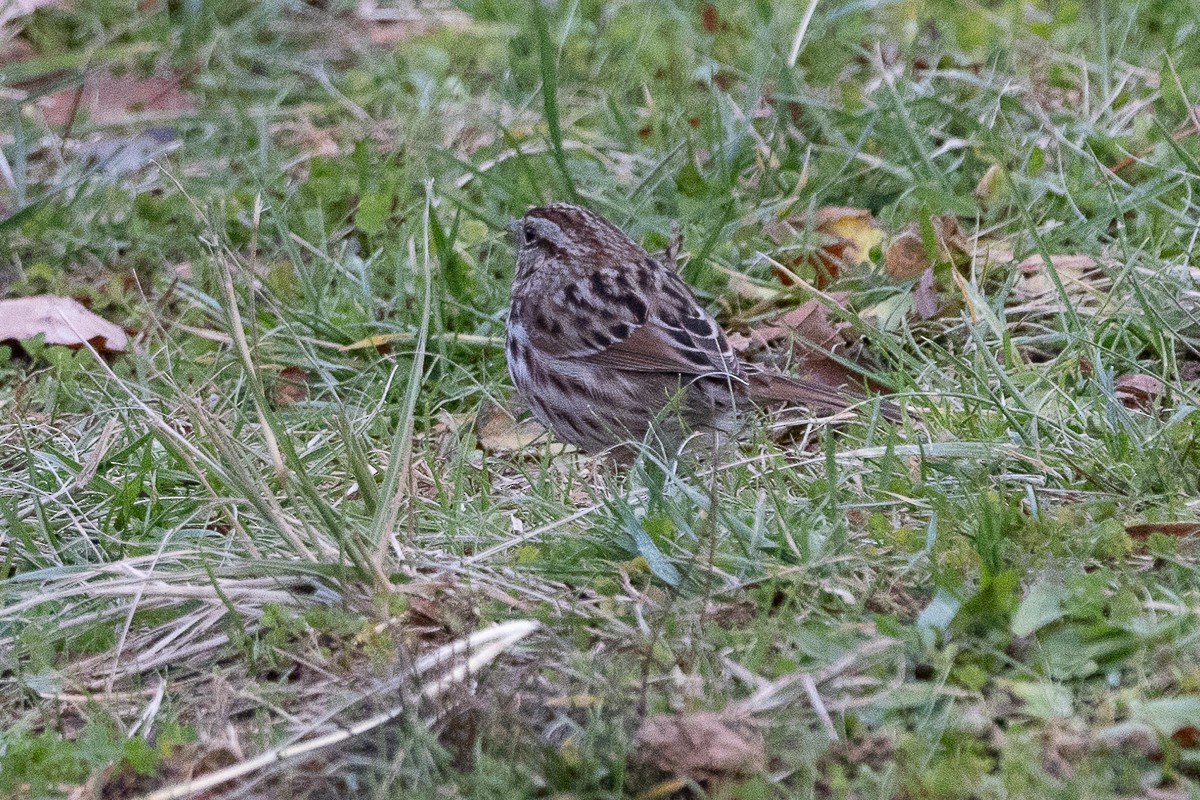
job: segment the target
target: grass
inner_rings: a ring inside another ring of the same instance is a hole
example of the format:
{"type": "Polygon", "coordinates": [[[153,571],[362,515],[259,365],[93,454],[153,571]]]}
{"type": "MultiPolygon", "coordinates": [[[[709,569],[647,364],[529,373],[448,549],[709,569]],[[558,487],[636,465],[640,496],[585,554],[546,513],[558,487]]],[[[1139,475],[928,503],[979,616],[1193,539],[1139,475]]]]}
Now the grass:
{"type": "Polygon", "coordinates": [[[134,351],[118,358],[27,343],[0,366],[0,796],[184,796],[191,777],[237,771],[207,796],[528,797],[1195,797],[1200,790],[1200,596],[1195,529],[1200,493],[1197,251],[1200,135],[1190,131],[1200,94],[1199,11],[1188,1],[818,3],[791,70],[786,65],[808,4],[635,2],[534,5],[512,0],[436,4],[392,25],[346,2],[134,4],[78,0],[24,18],[25,57],[0,65],[6,96],[0,263],[11,294],[68,293],[137,334],[134,351]],[[816,296],[865,340],[862,368],[921,414],[896,427],[866,413],[841,425],[759,421],[727,459],[619,469],[536,442],[514,450],[481,421],[511,395],[500,346],[513,255],[504,226],[530,204],[575,196],[657,250],[683,225],[685,277],[731,331],[746,332],[816,296]],[[888,237],[825,285],[810,257],[830,240],[804,223],[780,244],[771,227],[829,206],[865,207],[889,237],[912,223],[931,262],[936,313],[914,312],[915,281],[887,277],[888,237]],[[177,75],[193,107],[159,113],[136,104],[104,123],[83,103],[68,133],[40,116],[38,97],[98,70],[177,75]],[[754,722],[716,750],[683,747],[711,767],[732,752],[762,756],[700,773],[653,751],[638,729],[657,714],[705,711],[754,722]],[[949,250],[930,219],[954,215],[968,247],[949,250]],[[171,146],[140,160],[133,149],[153,124],[171,146]],[[1015,263],[1040,255],[1051,268],[1022,274],[1015,263]],[[780,265],[800,274],[790,289],[775,276],[780,265]],[[1055,257],[1090,256],[1091,271],[1055,257]]]}

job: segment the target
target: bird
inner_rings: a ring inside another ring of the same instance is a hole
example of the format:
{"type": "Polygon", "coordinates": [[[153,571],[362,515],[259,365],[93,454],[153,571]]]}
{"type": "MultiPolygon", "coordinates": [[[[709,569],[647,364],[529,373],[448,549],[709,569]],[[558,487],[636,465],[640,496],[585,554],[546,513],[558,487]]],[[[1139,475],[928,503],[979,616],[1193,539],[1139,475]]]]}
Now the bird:
{"type": "MultiPolygon", "coordinates": [[[[589,453],[609,451],[628,457],[651,432],[662,442],[678,446],[693,432],[734,432],[741,407],[760,405],[800,405],[823,412],[839,412],[863,397],[849,388],[833,389],[745,362],[734,353],[723,331],[672,266],[674,243],[667,259],[653,256],[610,221],[582,206],[563,202],[530,208],[513,227],[517,257],[506,326],[506,357],[511,383],[536,418],[559,439],[589,453]]],[[[899,409],[889,403],[880,407],[884,417],[899,419],[899,409]]]]}

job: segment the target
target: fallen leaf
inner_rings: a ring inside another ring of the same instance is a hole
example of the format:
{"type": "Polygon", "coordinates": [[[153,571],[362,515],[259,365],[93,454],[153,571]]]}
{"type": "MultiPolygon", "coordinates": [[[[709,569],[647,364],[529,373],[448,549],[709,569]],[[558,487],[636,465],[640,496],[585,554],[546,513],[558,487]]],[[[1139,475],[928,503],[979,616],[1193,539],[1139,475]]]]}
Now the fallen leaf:
{"type": "Polygon", "coordinates": [[[313,378],[311,374],[297,366],[288,366],[281,370],[274,386],[274,399],[276,407],[284,407],[307,400],[309,396],[309,386],[313,378]]]}
{"type": "MultiPolygon", "coordinates": [[[[791,259],[786,265],[789,269],[806,266],[816,271],[814,282],[821,289],[838,276],[842,270],[870,261],[869,252],[883,241],[884,233],[868,209],[848,207],[821,207],[809,214],[803,214],[770,223],[763,228],[763,233],[777,245],[781,245],[795,237],[798,231],[810,228],[822,235],[822,243],[814,252],[802,254],[791,259]]],[[[776,274],[786,286],[795,283],[787,272],[777,269],[776,274]]]]}
{"type": "Polygon", "coordinates": [[[667,800],[679,797],[681,792],[689,788],[689,780],[682,778],[671,778],[654,784],[642,791],[637,796],[638,800],[667,800]]]}
{"type": "Polygon", "coordinates": [[[929,267],[921,275],[913,295],[913,308],[920,319],[929,319],[935,315],[939,309],[941,303],[935,290],[934,275],[933,267],[929,267]]]}
{"type": "MultiPolygon", "coordinates": [[[[1050,262],[1067,295],[1067,300],[1077,313],[1094,314],[1107,298],[1111,283],[1094,258],[1086,255],[1055,254],[1050,256],[1050,262]]],[[[1033,254],[1016,265],[1019,277],[1013,289],[1014,296],[1024,301],[1028,306],[1022,310],[1060,311],[1063,306],[1063,300],[1042,256],[1033,254]]]]}
{"type": "Polygon", "coordinates": [[[1130,537],[1139,540],[1145,540],[1153,533],[1158,533],[1168,536],[1183,537],[1200,534],[1200,522],[1174,521],[1175,522],[1137,523],[1126,525],[1125,530],[1130,537]]]}
{"type": "Polygon", "coordinates": [[[553,708],[593,708],[603,706],[603,701],[598,696],[587,693],[574,694],[549,698],[543,702],[545,706],[553,708]]]}
{"type": "Polygon", "coordinates": [[[1007,186],[1007,176],[1000,164],[992,164],[985,172],[978,182],[974,190],[975,197],[985,205],[999,197],[1007,186]]]}
{"type": "MultiPolygon", "coordinates": [[[[1056,254],[1050,256],[1050,262],[1059,273],[1061,277],[1076,277],[1097,266],[1095,259],[1087,255],[1076,255],[1056,254]]],[[[1023,275],[1033,275],[1042,274],[1045,270],[1046,259],[1041,254],[1035,254],[1021,261],[1017,266],[1017,270],[1023,275]]]]}
{"type": "Polygon", "coordinates": [[[308,117],[284,119],[272,127],[272,133],[278,135],[280,139],[287,147],[310,156],[337,156],[341,151],[336,137],[338,132],[334,126],[318,127],[308,117]]]}
{"type": "MultiPolygon", "coordinates": [[[[787,372],[797,377],[832,389],[844,386],[861,386],[864,378],[858,373],[830,355],[834,354],[849,361],[856,361],[861,352],[861,338],[848,322],[833,319],[827,306],[820,299],[811,298],[802,304],[749,331],[749,343],[768,352],[777,351],[781,343],[786,343],[790,349],[787,365],[787,372]]],[[[849,299],[848,292],[834,292],[827,295],[845,309],[849,299]]],[[[875,385],[876,391],[888,391],[887,387],[875,385]]],[[[748,345],[742,352],[751,349],[748,345]]]]}
{"type": "Polygon", "coordinates": [[[68,346],[77,349],[88,343],[101,353],[122,352],[127,348],[127,336],[120,327],[100,317],[72,298],[46,295],[0,301],[0,341],[22,341],[41,336],[46,344],[68,346]]]}
{"type": "Polygon", "coordinates": [[[869,251],[883,241],[883,231],[867,209],[834,207],[827,207],[816,210],[813,219],[816,229],[820,232],[840,239],[847,244],[841,254],[842,261],[847,265],[852,266],[869,261],[869,251]]]}
{"type": "Polygon", "coordinates": [[[859,317],[881,331],[896,331],[904,325],[912,310],[914,302],[914,295],[897,292],[883,297],[880,301],[866,306],[859,311],[859,317]]]}
{"type": "Polygon", "coordinates": [[[911,223],[895,237],[885,253],[884,266],[888,275],[896,280],[905,280],[919,275],[932,268],[932,263],[927,254],[916,223],[911,223]]]}
{"type": "Polygon", "coordinates": [[[1131,704],[1130,715],[1132,721],[1149,725],[1161,734],[1173,737],[1180,732],[1189,729],[1193,729],[1200,725],[1200,696],[1190,695],[1181,695],[1170,697],[1164,697],[1131,704]]]}
{"type": "Polygon", "coordinates": [[[1097,735],[1098,741],[1109,749],[1125,754],[1143,757],[1156,757],[1162,753],[1158,734],[1152,726],[1144,722],[1125,721],[1100,730],[1097,735]]]}
{"type": "Polygon", "coordinates": [[[893,738],[884,732],[863,731],[862,733],[847,740],[831,742],[828,755],[838,763],[854,766],[868,765],[878,770],[884,769],[896,751],[896,744],[893,738]]]}
{"type": "Polygon", "coordinates": [[[1115,394],[1125,407],[1132,409],[1151,410],[1155,404],[1164,395],[1165,387],[1161,380],[1152,376],[1140,373],[1126,373],[1117,377],[1114,382],[1115,394]]]}
{"type": "Polygon", "coordinates": [[[760,607],[755,603],[748,600],[723,600],[721,601],[709,601],[705,606],[705,618],[724,628],[738,630],[754,624],[758,617],[760,607]]]}
{"type": "MultiPolygon", "coordinates": [[[[835,350],[857,339],[848,322],[831,320],[828,308],[817,298],[811,298],[800,305],[776,317],[768,323],[751,330],[750,339],[764,347],[783,338],[795,337],[807,348],[816,347],[829,350],[835,350]]],[[[828,295],[844,309],[849,299],[848,292],[835,292],[828,295]]]]}
{"type": "Polygon", "coordinates": [[[534,419],[518,420],[512,410],[498,404],[487,404],[480,411],[476,419],[475,431],[480,443],[484,450],[491,453],[514,452],[524,449],[546,435],[546,429],[534,419]]]}
{"type": "Polygon", "coordinates": [[[762,285],[741,272],[716,265],[716,268],[727,276],[727,290],[731,293],[758,302],[770,302],[779,298],[784,290],[777,288],[769,288],[762,285]]]}
{"type": "Polygon", "coordinates": [[[1052,718],[1044,721],[1043,726],[1044,733],[1040,736],[1041,742],[1041,767],[1051,776],[1062,779],[1074,776],[1076,764],[1080,762],[1080,757],[1087,754],[1094,746],[1088,733],[1080,729],[1069,720],[1052,718]]]}
{"type": "Polygon", "coordinates": [[[1200,744],[1200,729],[1194,725],[1187,725],[1178,729],[1172,735],[1172,739],[1181,747],[1189,749],[1196,749],[1200,744]]]}
{"type": "Polygon", "coordinates": [[[741,354],[749,350],[754,343],[753,337],[738,332],[731,332],[726,337],[727,342],[735,353],[741,354]]]}
{"type": "Polygon", "coordinates": [[[720,777],[755,774],[764,770],[766,764],[765,741],[755,721],[746,715],[727,712],[692,712],[677,714],[659,714],[646,719],[636,736],[636,757],[641,761],[671,774],[701,781],[720,777]]]}
{"type": "MultiPolygon", "coordinates": [[[[906,280],[920,275],[935,263],[926,251],[918,222],[911,222],[894,238],[885,255],[884,266],[886,273],[895,280],[906,280]]],[[[956,217],[948,215],[937,215],[929,218],[936,244],[936,260],[957,263],[972,252],[962,232],[956,217]]]]}
{"type": "Polygon", "coordinates": [[[183,145],[177,130],[169,126],[154,125],[130,134],[113,135],[109,133],[92,135],[85,138],[66,141],[65,147],[111,178],[134,173],[183,145]]]}
{"type": "Polygon", "coordinates": [[[129,122],[134,116],[154,112],[156,118],[177,116],[195,109],[194,99],[180,87],[180,76],[172,74],[139,77],[132,75],[116,75],[108,71],[98,71],[88,75],[81,86],[69,86],[37,99],[36,106],[40,109],[47,124],[53,126],[65,125],[74,115],[85,112],[91,123],[98,126],[129,122]]]}
{"type": "Polygon", "coordinates": [[[983,267],[991,265],[1003,265],[1011,263],[1014,259],[1014,255],[1008,242],[998,238],[977,236],[970,241],[970,253],[972,261],[976,266],[983,267]]]}

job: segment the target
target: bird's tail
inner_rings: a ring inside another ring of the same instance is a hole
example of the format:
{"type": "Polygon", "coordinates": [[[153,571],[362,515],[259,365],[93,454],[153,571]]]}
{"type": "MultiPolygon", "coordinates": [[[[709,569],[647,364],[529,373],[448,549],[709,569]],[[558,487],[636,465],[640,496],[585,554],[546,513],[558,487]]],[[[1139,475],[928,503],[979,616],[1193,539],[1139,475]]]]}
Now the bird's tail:
{"type": "MultiPolygon", "coordinates": [[[[833,388],[813,381],[769,371],[748,371],[748,394],[753,401],[759,404],[789,404],[802,405],[820,413],[838,413],[869,399],[863,392],[852,387],[844,386],[833,388]]],[[[880,414],[891,422],[900,422],[903,417],[900,407],[893,402],[879,401],[880,414]]]]}

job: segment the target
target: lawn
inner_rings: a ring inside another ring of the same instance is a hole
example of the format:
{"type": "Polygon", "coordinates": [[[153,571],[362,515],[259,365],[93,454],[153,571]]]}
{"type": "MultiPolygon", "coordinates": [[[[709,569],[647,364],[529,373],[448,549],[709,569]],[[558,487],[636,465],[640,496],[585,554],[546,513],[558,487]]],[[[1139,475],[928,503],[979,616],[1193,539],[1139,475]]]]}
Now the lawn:
{"type": "Polygon", "coordinates": [[[567,1],[29,0],[0,5],[0,297],[70,296],[129,336],[123,349],[83,335],[73,348],[0,330],[0,745],[0,797],[731,798],[1200,798],[1200,6],[1191,0],[567,1]],[[722,450],[617,464],[557,445],[515,404],[502,345],[514,253],[507,226],[532,205],[571,200],[606,216],[653,252],[682,232],[679,270],[746,359],[884,393],[904,411],[896,424],[872,400],[831,419],[800,410],[749,415],[740,439],[722,450]]]}

